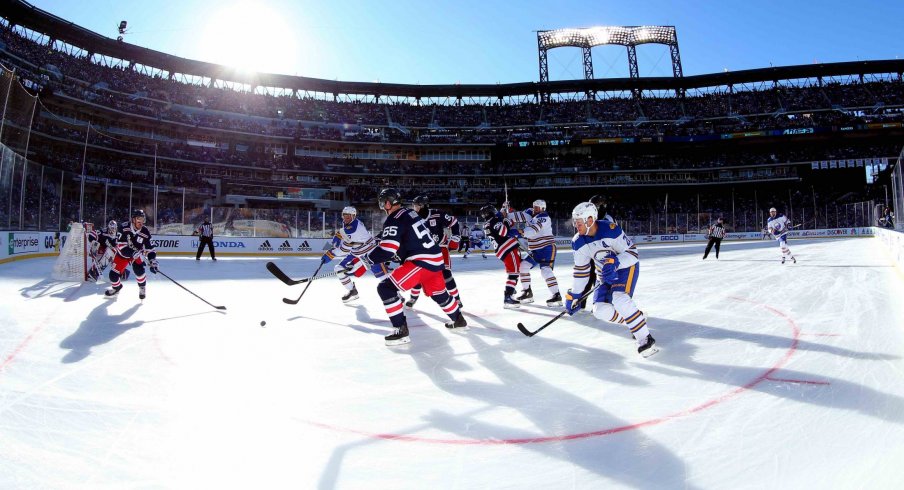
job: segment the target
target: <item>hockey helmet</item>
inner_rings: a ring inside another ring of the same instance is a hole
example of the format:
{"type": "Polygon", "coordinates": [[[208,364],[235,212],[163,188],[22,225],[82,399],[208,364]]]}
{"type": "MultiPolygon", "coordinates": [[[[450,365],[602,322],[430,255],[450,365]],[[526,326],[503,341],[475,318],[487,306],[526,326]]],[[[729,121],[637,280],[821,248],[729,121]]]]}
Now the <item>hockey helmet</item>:
{"type": "Polygon", "coordinates": [[[132,212],[131,217],[133,221],[140,218],[143,224],[146,220],[146,215],[144,211],[140,209],[136,209],[132,212]]]}
{"type": "Polygon", "coordinates": [[[114,220],[111,219],[107,224],[107,230],[109,233],[113,233],[117,231],[118,229],[118,223],[114,220]]]}
{"type": "Polygon", "coordinates": [[[591,217],[593,222],[597,222],[598,212],[597,206],[590,202],[584,202],[577,205],[572,212],[572,219],[573,225],[577,228],[579,224],[583,226],[587,229],[594,224],[589,221],[591,217]]]}
{"type": "Polygon", "coordinates": [[[386,188],[381,190],[378,196],[378,205],[380,208],[385,210],[385,203],[388,202],[392,205],[399,205],[403,204],[403,200],[401,194],[399,190],[394,188],[386,188]]]}
{"type": "Polygon", "coordinates": [[[590,198],[589,202],[597,206],[598,210],[605,210],[607,206],[606,198],[601,195],[595,195],[590,198]]]}
{"type": "Polygon", "coordinates": [[[771,214],[772,213],[777,213],[777,209],[773,207],[769,209],[769,213],[771,214]]]}
{"type": "Polygon", "coordinates": [[[535,208],[540,208],[541,212],[546,210],[546,201],[541,199],[538,199],[533,202],[532,206],[535,208]]]}
{"type": "Polygon", "coordinates": [[[497,211],[495,207],[491,205],[486,205],[481,207],[479,211],[479,215],[485,220],[489,220],[493,218],[497,213],[497,211]]]}
{"type": "Polygon", "coordinates": [[[345,206],[343,209],[341,214],[345,215],[347,214],[355,216],[357,215],[357,211],[355,207],[351,206],[345,206]]]}
{"type": "Polygon", "coordinates": [[[422,194],[415,197],[412,202],[414,205],[421,206],[429,206],[429,199],[427,195],[422,194]]]}

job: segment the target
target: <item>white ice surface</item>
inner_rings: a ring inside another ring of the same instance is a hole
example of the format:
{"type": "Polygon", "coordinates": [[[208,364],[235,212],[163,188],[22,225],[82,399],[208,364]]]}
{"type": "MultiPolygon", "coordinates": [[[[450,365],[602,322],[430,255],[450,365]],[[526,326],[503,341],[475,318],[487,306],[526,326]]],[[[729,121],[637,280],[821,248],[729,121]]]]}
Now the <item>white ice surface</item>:
{"type": "MultiPolygon", "coordinates": [[[[718,489],[773,488],[902,488],[904,484],[904,276],[875,239],[793,241],[790,245],[799,263],[781,265],[775,242],[725,243],[720,259],[701,260],[703,245],[645,246],[636,295],[663,352],[644,361],[623,326],[602,323],[587,314],[565,317],[530,339],[514,328],[519,321],[533,330],[558,312],[540,305],[549,296],[538,272],[534,272],[535,305],[514,311],[501,308],[505,275],[497,258],[455,258],[455,274],[471,327],[467,333],[447,332],[440,307],[424,297],[408,315],[412,342],[408,347],[386,348],[381,337],[391,331],[371,275],[357,281],[360,298],[352,307],[340,303],[344,290],[335,277],[315,281],[297,306],[283,305],[281,297],[297,297],[304,285],[287,287],[266,272],[263,259],[222,258],[217,262],[161,257],[161,270],[209,301],[229,308],[219,313],[164,278],[151,275],[146,302],[140,306],[133,277],[115,302],[102,298],[103,285],[49,281],[52,259],[24,260],[0,267],[0,489],[246,488],[440,489],[515,488],[659,488],[718,489]]],[[[309,275],[319,263],[316,258],[286,258],[276,262],[294,277],[309,275]]],[[[571,254],[561,253],[556,271],[564,291],[571,283],[571,254]]]]}

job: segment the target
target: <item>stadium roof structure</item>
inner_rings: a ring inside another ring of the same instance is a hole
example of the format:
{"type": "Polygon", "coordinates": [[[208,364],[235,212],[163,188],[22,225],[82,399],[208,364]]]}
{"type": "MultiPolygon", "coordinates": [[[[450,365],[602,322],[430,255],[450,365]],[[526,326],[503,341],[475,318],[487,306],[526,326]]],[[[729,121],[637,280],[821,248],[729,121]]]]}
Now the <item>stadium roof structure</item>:
{"type": "Polygon", "coordinates": [[[460,84],[426,85],[339,81],[271,73],[250,73],[222,65],[180,57],[119,41],[99,34],[38,8],[22,0],[6,0],[1,15],[12,24],[21,26],[93,53],[141,64],[169,72],[252,85],[331,94],[351,94],[421,98],[511,97],[549,93],[582,93],[612,91],[660,90],[675,91],[767,81],[869,74],[874,73],[904,73],[904,60],[878,60],[775,67],[680,77],[655,77],[567,80],[497,84],[460,84]]]}

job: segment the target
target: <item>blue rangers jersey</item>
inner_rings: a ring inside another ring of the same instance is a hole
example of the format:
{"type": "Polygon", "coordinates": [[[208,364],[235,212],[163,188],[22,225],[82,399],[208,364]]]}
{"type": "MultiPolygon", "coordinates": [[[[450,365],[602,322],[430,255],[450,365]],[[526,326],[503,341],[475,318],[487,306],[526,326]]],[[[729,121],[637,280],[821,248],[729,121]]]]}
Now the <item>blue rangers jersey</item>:
{"type": "Polygon", "coordinates": [[[332,249],[325,253],[329,258],[342,257],[349,255],[347,254],[362,255],[368,253],[377,246],[376,240],[363,224],[357,218],[344,225],[338,230],[332,241],[332,249]]]}
{"type": "Polygon", "coordinates": [[[150,259],[156,259],[156,253],[151,240],[151,233],[147,227],[142,225],[140,229],[134,229],[130,220],[120,224],[116,242],[117,254],[126,258],[132,259],[143,253],[150,259]]]}
{"type": "Polygon", "coordinates": [[[410,261],[425,269],[438,272],[444,268],[444,262],[440,246],[433,238],[423,219],[413,209],[401,208],[387,215],[380,237],[379,245],[366,255],[373,263],[380,263],[390,261],[395,254],[401,259],[402,263],[410,261]]]}
{"type": "Polygon", "coordinates": [[[427,227],[431,232],[433,240],[439,244],[442,248],[447,248],[450,242],[459,243],[461,239],[460,225],[458,221],[455,217],[440,210],[427,208],[423,218],[427,227]],[[451,230],[451,235],[447,237],[444,232],[447,227],[451,230]]]}
{"type": "Polygon", "coordinates": [[[777,240],[786,238],[790,225],[790,221],[784,215],[778,214],[774,217],[770,217],[767,221],[767,228],[769,231],[777,240]]]}
{"type": "Polygon", "coordinates": [[[639,257],[636,246],[617,224],[604,220],[596,221],[598,231],[593,235],[585,235],[575,234],[572,240],[572,247],[574,251],[574,280],[572,291],[583,291],[589,279],[591,266],[595,270],[597,277],[601,277],[602,262],[610,252],[617,255],[619,270],[631,267],[639,262],[639,257]]]}
{"type": "Polygon", "coordinates": [[[521,234],[513,225],[512,221],[503,217],[498,211],[495,216],[489,220],[484,225],[484,229],[485,235],[495,241],[497,245],[495,254],[498,258],[502,259],[511,252],[519,250],[519,245],[517,239],[521,234]]]}
{"type": "Polygon", "coordinates": [[[525,223],[523,234],[528,242],[528,247],[531,251],[555,245],[555,238],[552,230],[551,219],[545,210],[535,214],[533,208],[530,208],[520,212],[509,213],[509,216],[514,223],[525,223]]]}

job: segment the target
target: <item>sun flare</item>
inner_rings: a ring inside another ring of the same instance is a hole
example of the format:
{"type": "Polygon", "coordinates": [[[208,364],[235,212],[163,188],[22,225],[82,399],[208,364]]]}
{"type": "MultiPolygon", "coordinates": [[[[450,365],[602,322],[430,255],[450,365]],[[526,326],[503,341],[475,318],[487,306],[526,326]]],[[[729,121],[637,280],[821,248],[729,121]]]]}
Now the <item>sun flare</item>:
{"type": "Polygon", "coordinates": [[[281,73],[290,73],[295,62],[296,44],[292,29],[285,20],[285,16],[259,2],[243,2],[223,7],[211,16],[204,29],[201,39],[201,55],[204,60],[249,71],[281,73]]]}

